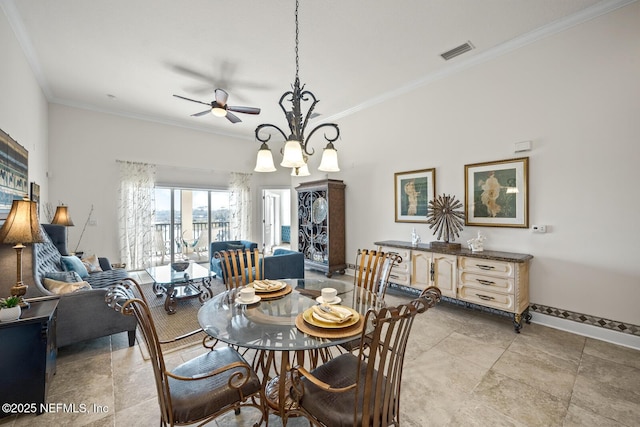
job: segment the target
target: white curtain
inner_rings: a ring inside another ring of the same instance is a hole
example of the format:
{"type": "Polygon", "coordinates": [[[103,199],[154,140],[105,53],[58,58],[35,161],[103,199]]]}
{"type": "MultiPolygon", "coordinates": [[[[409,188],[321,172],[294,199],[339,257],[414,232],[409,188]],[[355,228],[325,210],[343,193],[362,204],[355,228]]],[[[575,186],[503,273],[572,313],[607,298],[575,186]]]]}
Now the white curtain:
{"type": "Polygon", "coordinates": [[[127,268],[133,270],[142,269],[149,266],[151,262],[150,254],[153,249],[153,233],[155,209],[155,179],[156,169],[155,165],[141,163],[118,161],[120,169],[119,212],[119,239],[121,260],[127,264],[127,268]]]}
{"type": "Polygon", "coordinates": [[[236,173],[232,172],[230,176],[230,214],[231,240],[249,239],[251,234],[250,228],[251,226],[251,201],[250,188],[251,174],[236,173]]]}

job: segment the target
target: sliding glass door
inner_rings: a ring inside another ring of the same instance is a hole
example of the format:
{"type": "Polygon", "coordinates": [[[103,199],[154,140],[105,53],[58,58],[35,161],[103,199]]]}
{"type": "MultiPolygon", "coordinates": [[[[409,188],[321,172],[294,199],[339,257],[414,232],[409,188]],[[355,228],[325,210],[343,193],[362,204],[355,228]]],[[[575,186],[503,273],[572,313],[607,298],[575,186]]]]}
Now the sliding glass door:
{"type": "Polygon", "coordinates": [[[223,190],[193,189],[158,187],[155,190],[155,215],[154,248],[152,255],[152,265],[164,265],[176,260],[191,260],[198,263],[209,264],[209,246],[211,241],[229,240],[229,191],[223,190]]]}

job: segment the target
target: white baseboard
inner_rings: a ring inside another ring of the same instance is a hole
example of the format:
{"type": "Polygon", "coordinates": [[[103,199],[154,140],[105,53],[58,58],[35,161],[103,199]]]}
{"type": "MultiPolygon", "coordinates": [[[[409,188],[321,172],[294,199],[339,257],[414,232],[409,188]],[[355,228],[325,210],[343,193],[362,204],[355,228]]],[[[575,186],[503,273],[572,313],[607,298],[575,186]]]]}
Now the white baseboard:
{"type": "Polygon", "coordinates": [[[532,317],[531,322],[576,334],[608,342],[633,349],[640,350],[640,336],[628,334],[577,322],[535,312],[531,312],[532,317]]]}

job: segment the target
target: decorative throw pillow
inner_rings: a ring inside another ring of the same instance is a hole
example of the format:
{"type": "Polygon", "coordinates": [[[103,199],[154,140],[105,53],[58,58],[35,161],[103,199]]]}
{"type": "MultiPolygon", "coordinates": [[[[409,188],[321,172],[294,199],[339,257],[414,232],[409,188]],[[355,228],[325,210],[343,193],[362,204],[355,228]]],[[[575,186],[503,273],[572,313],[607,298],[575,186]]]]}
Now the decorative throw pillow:
{"type": "Polygon", "coordinates": [[[46,278],[69,283],[82,282],[82,278],[74,271],[53,271],[45,273],[44,277],[46,278]]]}
{"type": "Polygon", "coordinates": [[[81,260],[84,265],[89,273],[99,272],[103,271],[100,265],[98,258],[95,254],[91,255],[91,256],[84,258],[81,260]]]}
{"type": "Polygon", "coordinates": [[[246,247],[242,244],[237,244],[227,243],[227,250],[244,250],[245,248],[246,247]]]}
{"type": "Polygon", "coordinates": [[[75,256],[61,256],[61,262],[64,269],[66,271],[76,272],[83,279],[89,276],[87,269],[79,258],[75,256]]]}
{"type": "Polygon", "coordinates": [[[50,291],[55,294],[60,295],[75,292],[82,289],[92,289],[91,285],[87,282],[83,281],[75,283],[72,283],[46,278],[43,281],[44,286],[50,291]]]}

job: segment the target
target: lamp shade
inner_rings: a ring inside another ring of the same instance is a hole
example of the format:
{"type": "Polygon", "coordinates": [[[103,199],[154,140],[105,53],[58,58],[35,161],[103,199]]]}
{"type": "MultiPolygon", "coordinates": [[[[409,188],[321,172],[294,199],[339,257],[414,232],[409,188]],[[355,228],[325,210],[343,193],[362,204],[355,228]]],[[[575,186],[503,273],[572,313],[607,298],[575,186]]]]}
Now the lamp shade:
{"type": "Polygon", "coordinates": [[[309,176],[310,172],[307,164],[305,163],[306,164],[301,167],[297,168],[292,168],[291,176],[295,176],[300,177],[309,176]]]}
{"type": "Polygon", "coordinates": [[[332,143],[329,143],[323,151],[323,153],[320,166],[317,168],[321,171],[330,172],[339,172],[340,170],[338,164],[337,150],[334,147],[332,143]]]}
{"type": "Polygon", "coordinates": [[[280,166],[287,167],[301,167],[305,164],[303,156],[302,149],[300,142],[294,139],[288,139],[284,147],[283,154],[283,159],[280,166]]]}
{"type": "Polygon", "coordinates": [[[259,172],[273,172],[277,170],[274,165],[273,158],[271,151],[265,142],[263,143],[258,152],[257,156],[256,165],[254,171],[259,172]]]}
{"type": "Polygon", "coordinates": [[[41,230],[38,218],[37,207],[36,201],[24,200],[14,200],[11,209],[5,222],[0,231],[0,242],[8,244],[18,244],[44,242],[45,238],[41,230]]]}
{"type": "Polygon", "coordinates": [[[55,214],[53,219],[51,223],[54,224],[66,226],[74,226],[74,224],[70,217],[67,206],[61,205],[62,206],[57,206],[55,214]]]}

